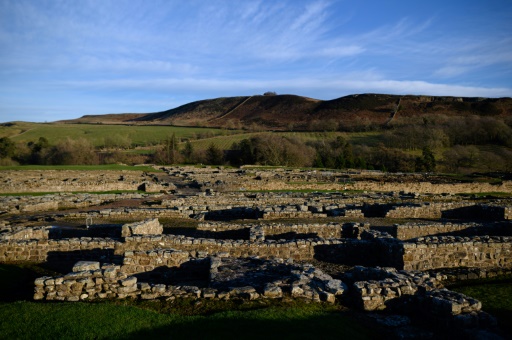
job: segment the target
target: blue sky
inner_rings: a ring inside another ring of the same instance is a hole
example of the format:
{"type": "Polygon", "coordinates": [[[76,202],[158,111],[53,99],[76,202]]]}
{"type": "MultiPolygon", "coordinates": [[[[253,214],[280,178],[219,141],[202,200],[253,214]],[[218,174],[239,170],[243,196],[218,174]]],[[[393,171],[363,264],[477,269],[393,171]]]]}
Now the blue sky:
{"type": "Polygon", "coordinates": [[[193,101],[216,97],[261,94],[266,91],[301,95],[321,99],[332,99],[354,93],[374,93],[496,97],[512,97],[512,0],[381,1],[353,0],[196,0],[75,0],[0,0],[0,122],[19,120],[40,122],[74,118],[89,114],[162,111],[193,101]]]}

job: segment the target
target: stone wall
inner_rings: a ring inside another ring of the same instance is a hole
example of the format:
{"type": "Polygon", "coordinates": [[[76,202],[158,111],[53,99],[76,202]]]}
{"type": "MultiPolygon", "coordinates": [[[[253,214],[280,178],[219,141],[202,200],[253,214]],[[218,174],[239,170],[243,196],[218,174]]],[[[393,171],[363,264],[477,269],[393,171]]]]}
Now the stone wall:
{"type": "Polygon", "coordinates": [[[155,249],[174,249],[186,252],[193,258],[216,254],[234,257],[257,256],[264,258],[287,258],[297,260],[310,260],[314,258],[325,261],[349,265],[388,266],[410,270],[426,270],[439,268],[466,267],[495,267],[508,268],[512,267],[512,237],[434,237],[420,238],[413,242],[401,242],[393,238],[357,239],[334,239],[328,240],[310,239],[287,241],[262,241],[254,242],[243,240],[224,240],[206,239],[169,235],[127,236],[124,242],[108,239],[79,238],[56,240],[0,240],[0,262],[22,261],[45,262],[66,265],[78,260],[98,260],[114,262],[127,251],[151,251],[155,249]]]}
{"type": "Polygon", "coordinates": [[[434,276],[432,278],[430,275],[419,272],[398,271],[393,268],[368,268],[357,266],[345,275],[349,280],[354,281],[351,293],[352,301],[358,307],[366,311],[383,310],[389,306],[389,302],[407,296],[412,296],[418,293],[418,290],[429,291],[442,286],[441,282],[434,276]]]}
{"type": "Polygon", "coordinates": [[[294,234],[299,234],[310,235],[316,237],[327,239],[338,239],[342,237],[342,225],[337,223],[330,223],[326,224],[265,224],[261,226],[263,230],[265,236],[285,234],[289,233],[294,234]]]}
{"type": "Polygon", "coordinates": [[[434,219],[438,219],[442,217],[442,212],[448,210],[456,209],[475,204],[466,202],[452,202],[448,203],[438,202],[434,202],[430,203],[429,202],[425,203],[412,205],[401,205],[392,207],[385,215],[386,218],[415,218],[434,219]]]}
{"type": "Polygon", "coordinates": [[[477,224],[473,223],[462,224],[442,223],[421,224],[411,223],[399,225],[395,224],[391,229],[390,234],[399,239],[403,240],[407,240],[426,236],[459,232],[463,230],[470,229],[477,227],[477,224]]]}
{"type": "Polygon", "coordinates": [[[169,235],[164,235],[160,236],[135,236],[125,238],[125,242],[117,249],[136,250],[151,250],[156,248],[175,249],[189,252],[191,257],[219,254],[224,254],[227,256],[235,257],[258,256],[264,258],[288,258],[296,260],[307,260],[312,259],[315,255],[315,247],[324,244],[333,244],[345,242],[342,240],[302,240],[278,242],[277,241],[253,242],[246,240],[221,240],[169,235]]]}
{"type": "MultiPolygon", "coordinates": [[[[146,299],[165,298],[169,299],[184,298],[224,299],[237,298],[253,300],[261,298],[265,299],[282,298],[285,294],[293,298],[297,298],[334,303],[337,296],[342,295],[346,289],[346,285],[310,265],[299,265],[285,264],[281,261],[263,261],[256,259],[232,259],[208,258],[206,271],[209,272],[209,281],[206,286],[169,285],[158,283],[142,282],[135,276],[130,276],[122,268],[133,269],[133,267],[122,267],[108,264],[101,266],[99,262],[80,261],[73,266],[73,272],[66,275],[55,277],[42,277],[35,280],[34,300],[59,300],[73,301],[112,298],[124,299],[128,297],[146,299]],[[250,276],[257,273],[258,277],[251,280],[250,276]],[[247,279],[251,285],[247,285],[247,279]]],[[[163,251],[155,256],[165,260],[165,255],[173,251],[163,251]]]]}
{"type": "Polygon", "coordinates": [[[466,267],[499,267],[508,268],[512,267],[512,237],[487,236],[481,237],[459,237],[446,236],[442,237],[431,237],[419,238],[413,242],[407,242],[403,243],[403,268],[407,270],[427,270],[439,268],[466,267]]]}
{"type": "Polygon", "coordinates": [[[115,257],[115,249],[121,246],[121,242],[107,238],[71,238],[73,239],[49,240],[0,240],[0,262],[28,261],[37,263],[48,262],[57,265],[68,266],[80,260],[101,260],[107,262],[112,262],[115,257]]]}
{"type": "Polygon", "coordinates": [[[344,275],[350,280],[355,281],[348,289],[348,299],[359,308],[366,311],[372,311],[388,309],[418,316],[425,322],[433,323],[452,334],[455,330],[482,329],[486,328],[491,329],[496,326],[496,320],[491,316],[483,311],[481,302],[465,295],[442,288],[441,276],[432,276],[424,272],[398,271],[392,268],[372,268],[356,267],[350,272],[344,275]]]}
{"type": "Polygon", "coordinates": [[[46,226],[41,227],[14,227],[6,228],[0,235],[1,239],[6,240],[47,240],[49,236],[52,227],[46,226]]]}
{"type": "Polygon", "coordinates": [[[178,267],[185,262],[189,261],[190,257],[189,252],[179,251],[171,249],[156,249],[148,251],[128,251],[123,254],[123,263],[121,267],[122,271],[128,274],[133,274],[147,272],[155,270],[155,268],[165,267],[169,268],[174,267],[178,267]]]}
{"type": "Polygon", "coordinates": [[[119,191],[117,190],[131,191],[140,189],[149,192],[157,192],[168,189],[168,187],[154,182],[152,177],[143,171],[89,171],[67,170],[25,170],[21,171],[9,170],[2,170],[2,176],[3,180],[0,184],[0,192],[7,193],[38,192],[62,192],[83,191],[87,192],[106,191],[119,191]]]}
{"type": "Polygon", "coordinates": [[[159,196],[162,194],[148,194],[132,193],[110,194],[88,194],[58,193],[39,196],[6,196],[0,197],[0,212],[12,214],[17,214],[21,212],[29,212],[48,211],[68,209],[76,209],[90,207],[121,200],[134,199],[139,199],[159,196]]]}

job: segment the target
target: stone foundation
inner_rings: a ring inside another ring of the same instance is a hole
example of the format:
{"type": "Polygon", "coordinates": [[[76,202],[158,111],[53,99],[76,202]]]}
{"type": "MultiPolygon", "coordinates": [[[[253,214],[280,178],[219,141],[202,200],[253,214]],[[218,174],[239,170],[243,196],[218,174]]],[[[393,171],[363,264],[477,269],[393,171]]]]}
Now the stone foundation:
{"type": "Polygon", "coordinates": [[[447,237],[430,237],[420,238],[413,242],[409,242],[403,243],[403,255],[404,269],[409,270],[427,270],[439,268],[466,267],[473,267],[488,268],[495,267],[508,268],[512,267],[512,237],[487,236],[481,237],[447,237]]]}

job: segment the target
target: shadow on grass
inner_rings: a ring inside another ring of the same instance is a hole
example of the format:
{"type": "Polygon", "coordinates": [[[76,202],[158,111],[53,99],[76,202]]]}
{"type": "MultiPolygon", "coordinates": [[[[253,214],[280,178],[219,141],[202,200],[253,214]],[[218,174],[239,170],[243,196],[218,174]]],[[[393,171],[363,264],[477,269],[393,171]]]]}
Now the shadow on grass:
{"type": "Polygon", "coordinates": [[[15,264],[0,264],[0,302],[8,302],[20,300],[32,300],[34,293],[34,280],[39,277],[53,275],[58,275],[55,271],[48,269],[44,264],[22,263],[17,263],[15,264]]]}
{"type": "Polygon", "coordinates": [[[128,305],[121,305],[117,302],[87,303],[39,303],[19,301],[12,303],[0,303],[0,337],[8,339],[14,338],[19,339],[49,338],[66,339],[169,339],[283,339],[378,339],[377,332],[367,328],[348,313],[338,310],[333,310],[331,306],[308,305],[300,305],[292,307],[274,307],[246,310],[232,310],[206,315],[185,315],[178,313],[161,313],[128,305]]]}
{"type": "Polygon", "coordinates": [[[225,312],[180,323],[167,325],[162,327],[136,332],[127,335],[122,339],[139,339],[144,336],[158,339],[162,338],[183,339],[303,339],[373,339],[378,338],[377,334],[363,327],[347,315],[340,313],[323,313],[319,315],[303,317],[294,317],[284,312],[275,315],[271,312],[267,314],[264,310],[247,312],[225,312]]]}

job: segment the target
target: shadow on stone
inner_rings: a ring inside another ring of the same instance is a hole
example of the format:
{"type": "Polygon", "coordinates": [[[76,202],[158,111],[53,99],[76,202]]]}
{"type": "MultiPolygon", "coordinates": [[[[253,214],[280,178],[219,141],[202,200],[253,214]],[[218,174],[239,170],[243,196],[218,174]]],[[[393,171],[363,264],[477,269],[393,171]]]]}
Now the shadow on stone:
{"type": "Polygon", "coordinates": [[[97,249],[68,251],[50,251],[47,255],[47,260],[44,266],[49,269],[64,273],[71,272],[74,264],[79,261],[97,261],[103,263],[109,263],[122,264],[122,256],[114,254],[114,249],[107,249],[95,248],[97,249]]]}

